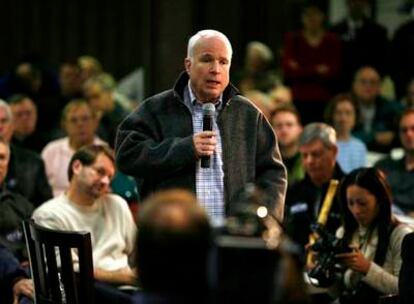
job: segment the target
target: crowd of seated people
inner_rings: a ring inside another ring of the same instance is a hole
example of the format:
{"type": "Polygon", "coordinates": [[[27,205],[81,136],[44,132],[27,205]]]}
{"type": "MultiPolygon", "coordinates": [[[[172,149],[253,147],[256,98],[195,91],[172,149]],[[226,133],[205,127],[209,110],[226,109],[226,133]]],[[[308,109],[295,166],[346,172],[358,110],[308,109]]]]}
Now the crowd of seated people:
{"type": "MultiPolygon", "coordinates": [[[[365,286],[351,295],[356,296],[368,290],[370,295],[392,292],[398,294],[399,254],[403,237],[409,230],[394,218],[388,208],[396,212],[398,220],[410,222],[414,215],[414,155],[414,74],[402,60],[411,62],[407,55],[411,46],[406,44],[405,37],[414,35],[411,22],[397,30],[392,40],[388,40],[385,28],[372,20],[365,14],[370,1],[362,0],[347,0],[348,14],[345,19],[331,26],[326,23],[324,9],[310,0],[302,7],[302,30],[287,33],[281,51],[280,70],[275,52],[258,40],[247,45],[245,69],[234,78],[240,91],[259,107],[270,121],[279,140],[279,148],[288,172],[289,186],[286,197],[285,216],[286,233],[304,249],[308,244],[311,227],[317,217],[331,179],[345,180],[334,199],[327,226],[329,231],[345,238],[352,245],[357,238],[366,237],[352,254],[341,256],[346,267],[341,302],[352,301],[349,290],[355,282],[351,282],[356,275],[365,286]],[[371,222],[365,225],[354,209],[352,190],[361,191],[360,200],[364,202],[373,195],[379,213],[374,215],[371,222]],[[396,88],[395,100],[388,100],[381,91],[382,79],[390,75],[396,88]],[[378,183],[383,188],[390,187],[392,194],[385,203],[369,184],[378,183]],[[380,170],[360,169],[372,165],[367,158],[371,153],[380,153],[384,158],[373,165],[380,170]],[[377,282],[373,273],[388,272],[383,281],[377,282]],[[404,155],[397,158],[390,151],[399,147],[404,155]],[[391,60],[397,60],[401,73],[396,72],[391,60]],[[377,231],[381,228],[387,230],[385,238],[377,231]],[[391,59],[387,54],[389,48],[394,55],[391,59]]],[[[35,218],[51,203],[43,204],[53,198],[57,199],[72,188],[66,172],[78,169],[70,162],[82,146],[96,144],[113,147],[118,124],[133,110],[133,104],[117,92],[115,82],[95,57],[83,56],[77,61],[62,62],[57,76],[37,58],[26,58],[0,79],[0,114],[0,183],[2,187],[0,216],[1,236],[7,258],[11,255],[17,279],[6,275],[5,284],[10,300],[13,293],[30,296],[32,292],[27,274],[27,261],[19,221],[32,216],[32,211],[38,208],[35,218]]],[[[106,191],[118,192],[129,202],[139,200],[135,184],[120,172],[106,191]]],[[[127,270],[115,279],[115,283],[135,284],[136,272],[127,270]]],[[[107,284],[105,268],[101,273],[98,267],[95,276],[107,284]]],[[[92,164],[81,165],[87,171],[96,170],[92,164]]],[[[130,249],[132,236],[128,236],[128,254],[130,249]]],[[[67,229],[80,229],[69,225],[67,229]]],[[[39,220],[48,225],[43,217],[39,220]]],[[[0,268],[0,282],[3,275],[0,268]]]]}

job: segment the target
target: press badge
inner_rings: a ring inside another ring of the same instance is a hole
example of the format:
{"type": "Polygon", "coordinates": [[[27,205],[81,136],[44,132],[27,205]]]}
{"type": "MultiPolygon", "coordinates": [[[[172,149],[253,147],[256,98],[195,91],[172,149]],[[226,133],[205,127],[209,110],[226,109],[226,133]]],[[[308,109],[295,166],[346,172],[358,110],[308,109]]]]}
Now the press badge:
{"type": "Polygon", "coordinates": [[[306,212],[308,209],[308,205],[306,203],[302,202],[298,202],[290,207],[290,213],[293,214],[306,212]]]}

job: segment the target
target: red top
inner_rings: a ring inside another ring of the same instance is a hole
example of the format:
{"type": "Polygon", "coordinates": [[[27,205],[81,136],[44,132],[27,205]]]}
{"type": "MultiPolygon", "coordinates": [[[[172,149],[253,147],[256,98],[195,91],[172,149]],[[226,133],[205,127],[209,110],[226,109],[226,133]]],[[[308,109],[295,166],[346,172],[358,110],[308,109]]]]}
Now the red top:
{"type": "Polygon", "coordinates": [[[293,95],[295,101],[304,102],[302,101],[327,102],[331,97],[335,90],[335,82],[339,77],[341,66],[342,56],[340,39],[334,34],[326,31],[319,45],[315,46],[311,46],[306,40],[302,31],[286,33],[282,61],[282,65],[286,84],[291,87],[293,95]],[[325,71],[318,71],[318,68],[325,71]]]}

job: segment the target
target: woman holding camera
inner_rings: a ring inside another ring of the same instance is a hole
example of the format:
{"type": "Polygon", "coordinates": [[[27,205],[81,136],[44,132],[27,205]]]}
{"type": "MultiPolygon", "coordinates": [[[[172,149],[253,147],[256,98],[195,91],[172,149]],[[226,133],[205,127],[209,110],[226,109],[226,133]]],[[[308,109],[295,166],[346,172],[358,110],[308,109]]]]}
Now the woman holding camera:
{"type": "Polygon", "coordinates": [[[389,186],[382,172],[374,168],[360,168],[349,173],[342,182],[340,190],[340,198],[342,210],[343,226],[337,231],[337,236],[342,237],[345,243],[352,248],[351,252],[338,254],[339,261],[346,267],[342,280],[343,288],[340,297],[340,303],[363,303],[377,303],[380,295],[393,294],[398,294],[398,277],[401,265],[401,244],[405,235],[412,231],[409,227],[398,222],[391,212],[392,197],[389,186]]]}

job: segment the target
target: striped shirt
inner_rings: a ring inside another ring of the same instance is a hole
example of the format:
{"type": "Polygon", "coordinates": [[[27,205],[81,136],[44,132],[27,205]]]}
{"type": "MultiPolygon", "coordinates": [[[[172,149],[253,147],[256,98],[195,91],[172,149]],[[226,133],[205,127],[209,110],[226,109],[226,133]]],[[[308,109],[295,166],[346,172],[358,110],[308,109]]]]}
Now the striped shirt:
{"type": "MultiPolygon", "coordinates": [[[[215,152],[211,157],[210,168],[201,168],[201,161],[199,161],[196,167],[196,193],[198,199],[206,210],[207,213],[213,226],[223,226],[225,214],[224,205],[224,175],[222,157],[222,146],[220,133],[216,122],[218,114],[222,107],[222,96],[216,104],[215,118],[213,124],[213,129],[216,133],[217,144],[215,152]]],[[[185,89],[184,96],[184,102],[190,110],[192,114],[193,130],[194,134],[198,133],[203,131],[203,114],[202,103],[198,101],[190,88],[190,82],[185,89]]]]}

